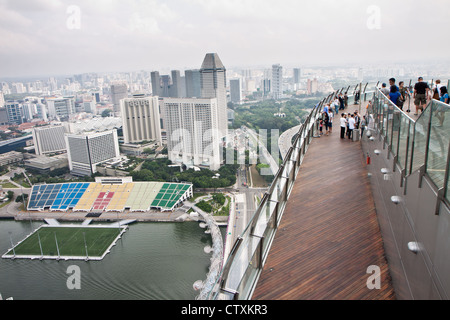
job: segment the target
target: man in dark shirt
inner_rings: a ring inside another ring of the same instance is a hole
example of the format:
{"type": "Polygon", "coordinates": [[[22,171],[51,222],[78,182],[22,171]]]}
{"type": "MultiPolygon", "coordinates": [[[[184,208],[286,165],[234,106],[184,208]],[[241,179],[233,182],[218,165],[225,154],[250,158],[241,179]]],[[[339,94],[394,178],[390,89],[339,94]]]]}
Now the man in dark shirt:
{"type": "Polygon", "coordinates": [[[419,77],[417,82],[414,87],[414,94],[413,94],[415,106],[416,106],[416,111],[415,115],[418,115],[418,110],[420,109],[422,113],[427,102],[429,90],[430,90],[428,84],[424,82],[422,77],[419,77]]]}

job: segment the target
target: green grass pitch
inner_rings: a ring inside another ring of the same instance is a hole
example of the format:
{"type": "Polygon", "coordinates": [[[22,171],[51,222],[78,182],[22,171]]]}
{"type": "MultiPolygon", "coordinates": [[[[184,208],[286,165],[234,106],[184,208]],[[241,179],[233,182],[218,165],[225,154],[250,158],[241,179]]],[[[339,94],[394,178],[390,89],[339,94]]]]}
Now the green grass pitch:
{"type": "MultiPolygon", "coordinates": [[[[86,246],[88,256],[99,257],[103,255],[107,249],[118,235],[121,230],[117,228],[76,227],[44,227],[39,229],[14,248],[16,255],[41,256],[41,246],[42,248],[42,255],[47,256],[58,256],[58,247],[59,249],[59,256],[77,256],[86,257],[86,246]],[[39,237],[41,245],[39,245],[39,237]]],[[[11,249],[7,254],[12,255],[15,253],[11,249]]]]}

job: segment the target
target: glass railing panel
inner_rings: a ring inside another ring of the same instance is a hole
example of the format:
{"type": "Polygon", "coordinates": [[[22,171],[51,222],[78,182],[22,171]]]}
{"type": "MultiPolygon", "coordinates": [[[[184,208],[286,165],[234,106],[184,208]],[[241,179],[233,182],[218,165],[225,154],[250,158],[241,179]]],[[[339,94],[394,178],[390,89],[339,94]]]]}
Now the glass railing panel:
{"type": "Polygon", "coordinates": [[[386,140],[389,146],[392,146],[392,138],[393,118],[393,107],[391,103],[390,105],[390,100],[386,99],[385,98],[386,110],[386,131],[385,129],[386,134],[387,140],[386,140]]]}
{"type": "Polygon", "coordinates": [[[425,164],[425,158],[427,143],[428,130],[430,115],[431,108],[426,108],[419,118],[417,120],[415,124],[414,139],[414,144],[412,169],[411,172],[418,170],[421,166],[425,164]]]}
{"type": "Polygon", "coordinates": [[[415,123],[414,121],[410,120],[409,133],[408,153],[407,158],[406,171],[406,175],[411,174],[412,170],[412,164],[414,148],[414,143],[415,123]]]}
{"type": "Polygon", "coordinates": [[[240,266],[242,271],[244,271],[240,282],[236,288],[236,290],[239,294],[240,299],[246,298],[250,293],[250,291],[254,284],[256,280],[259,273],[259,262],[260,250],[259,246],[262,245],[261,239],[257,238],[253,238],[254,245],[256,249],[252,252],[248,251],[248,258],[243,265],[240,266]]]}
{"type": "Polygon", "coordinates": [[[410,120],[406,115],[402,114],[401,113],[400,120],[400,125],[398,151],[398,162],[402,169],[407,169],[408,154],[409,150],[408,149],[409,147],[408,142],[409,144],[410,124],[410,120]]]}
{"type": "Polygon", "coordinates": [[[393,107],[392,133],[392,139],[391,137],[392,152],[395,158],[397,155],[399,143],[400,128],[402,113],[399,109],[393,107]]]}
{"type": "Polygon", "coordinates": [[[449,105],[435,100],[432,101],[431,108],[431,117],[430,136],[426,162],[427,166],[426,171],[429,176],[439,189],[444,187],[444,181],[447,163],[448,151],[450,136],[450,110],[449,105]]]}
{"type": "MultiPolygon", "coordinates": [[[[449,192],[450,186],[450,170],[448,170],[447,175],[447,179],[446,192],[444,196],[446,199],[449,204],[450,202],[450,190],[449,192]]],[[[449,159],[448,161],[450,161],[449,159]]]]}
{"type": "Polygon", "coordinates": [[[228,273],[226,276],[226,282],[224,286],[225,288],[235,290],[241,292],[237,289],[243,278],[246,272],[254,252],[256,248],[259,241],[259,238],[251,236],[249,230],[244,234],[242,236],[242,242],[235,254],[228,273]]]}

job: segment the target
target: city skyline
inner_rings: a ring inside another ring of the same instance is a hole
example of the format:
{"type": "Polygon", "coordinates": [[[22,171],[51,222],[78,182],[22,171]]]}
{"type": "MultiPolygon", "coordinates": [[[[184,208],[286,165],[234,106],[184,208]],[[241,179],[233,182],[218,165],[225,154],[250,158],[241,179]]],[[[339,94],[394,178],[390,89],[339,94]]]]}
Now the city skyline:
{"type": "Polygon", "coordinates": [[[441,41],[440,30],[445,30],[448,25],[446,14],[447,2],[442,0],[433,1],[433,5],[423,7],[419,1],[338,1],[323,0],[312,2],[287,0],[283,1],[257,0],[228,1],[184,0],[119,1],[113,0],[77,1],[76,5],[66,0],[44,0],[22,1],[0,0],[0,11],[4,18],[0,24],[0,32],[3,42],[0,52],[0,66],[2,78],[47,75],[78,74],[89,72],[118,72],[130,70],[197,69],[205,52],[217,52],[229,69],[243,65],[251,66],[280,64],[285,65],[334,65],[374,63],[419,62],[430,63],[447,61],[446,52],[450,45],[441,41]],[[430,50],[433,43],[439,43],[440,50],[430,50]]]}

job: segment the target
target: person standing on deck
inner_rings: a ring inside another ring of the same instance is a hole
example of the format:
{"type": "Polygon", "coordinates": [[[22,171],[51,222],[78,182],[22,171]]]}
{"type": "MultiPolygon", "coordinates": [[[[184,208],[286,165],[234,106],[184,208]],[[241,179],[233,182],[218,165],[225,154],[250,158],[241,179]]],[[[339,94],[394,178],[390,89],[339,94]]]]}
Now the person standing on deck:
{"type": "Polygon", "coordinates": [[[355,121],[354,116],[352,113],[350,117],[348,120],[348,137],[349,139],[353,139],[353,131],[355,128],[355,121]]]}
{"type": "Polygon", "coordinates": [[[394,85],[390,87],[389,99],[395,104],[395,105],[400,107],[399,104],[399,99],[401,99],[401,95],[399,91],[398,91],[396,86],[394,85]]]}
{"type": "MultiPolygon", "coordinates": [[[[327,136],[329,132],[328,133],[329,127],[329,122],[328,124],[329,120],[328,111],[326,113],[325,110],[322,114],[323,124],[324,125],[326,130],[326,132],[327,136]]],[[[330,110],[329,108],[328,110],[330,110]]]]}
{"type": "Polygon", "coordinates": [[[404,86],[404,82],[402,81],[400,82],[399,83],[399,91],[401,95],[400,100],[401,98],[401,107],[399,104],[399,106],[402,110],[404,102],[405,104],[406,98],[407,98],[409,93],[407,88],[404,86]]]}
{"type": "Polygon", "coordinates": [[[366,125],[366,116],[364,115],[361,120],[360,129],[361,127],[361,136],[362,138],[366,125]]]}
{"type": "Polygon", "coordinates": [[[380,90],[387,98],[389,94],[389,89],[387,89],[386,83],[382,83],[382,88],[380,90]]]}
{"type": "Polygon", "coordinates": [[[417,82],[414,87],[414,93],[413,98],[414,96],[414,102],[416,109],[416,111],[414,115],[418,115],[419,108],[420,109],[422,113],[427,102],[430,88],[429,87],[427,83],[423,81],[423,77],[419,77],[417,82]]]}
{"type": "Polygon", "coordinates": [[[332,123],[334,118],[334,114],[332,109],[330,109],[328,113],[328,128],[327,133],[332,133],[332,123]]]}
{"type": "MultiPolygon", "coordinates": [[[[343,97],[342,94],[339,94],[339,110],[341,110],[345,109],[345,102],[343,97]]],[[[337,115],[337,112],[336,113],[337,115]]]]}
{"type": "Polygon", "coordinates": [[[341,133],[340,138],[343,139],[345,138],[345,133],[347,125],[347,121],[345,113],[343,113],[341,114],[340,123],[341,133]]]}

